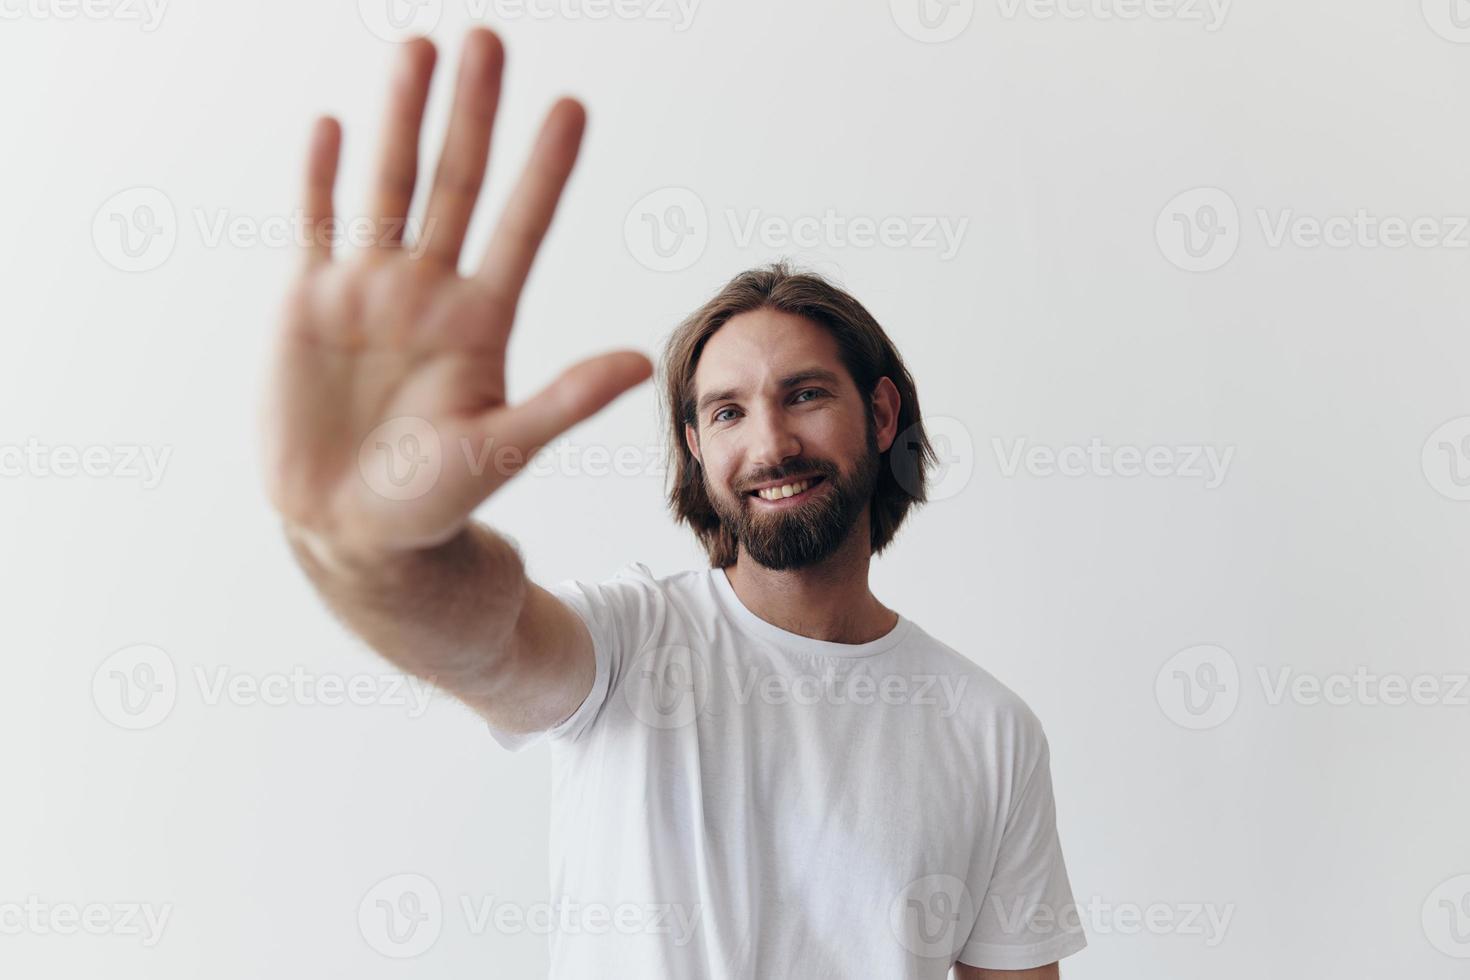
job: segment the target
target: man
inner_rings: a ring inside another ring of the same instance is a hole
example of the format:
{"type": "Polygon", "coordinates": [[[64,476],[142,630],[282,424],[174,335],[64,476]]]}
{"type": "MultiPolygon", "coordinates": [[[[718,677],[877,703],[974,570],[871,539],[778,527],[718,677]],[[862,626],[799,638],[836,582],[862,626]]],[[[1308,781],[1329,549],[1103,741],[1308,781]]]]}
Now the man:
{"type": "MultiPolygon", "coordinates": [[[[416,179],[418,135],[436,52],[423,38],[407,43],[392,92],[372,214],[385,233],[353,262],[334,262],[326,236],[312,245],[285,308],[265,421],[267,483],[294,552],[331,609],[396,666],[436,682],[482,715],[495,738],[511,748],[549,737],[556,769],[553,839],[554,977],[700,978],[925,978],[1058,977],[1057,961],[1084,946],[1058,841],[1046,738],[1034,714],[993,677],[876,599],[867,586],[869,559],[890,542],[910,506],[924,500],[924,465],[931,460],[913,383],[887,336],[855,299],[819,279],[778,266],[742,274],[676,331],[662,362],[675,473],[670,502],[708,550],[711,567],[658,578],[636,562],[606,583],[561,582],[549,590],[529,580],[514,546],[470,514],[543,445],[651,374],[649,359],[627,350],[583,360],[523,404],[505,404],[504,355],[519,294],[578,151],[585,116],[574,100],[554,104],[476,275],[459,278],[456,264],[485,168],[504,55],[497,38],[481,29],[465,45],[448,135],[428,199],[422,235],[409,249],[402,233],[416,179]],[[384,448],[413,464],[380,477],[373,459],[384,448]],[[461,446],[496,446],[495,465],[475,466],[461,446]]],[[[314,228],[330,224],[340,132],[327,118],[313,131],[305,207],[314,228]]]]}

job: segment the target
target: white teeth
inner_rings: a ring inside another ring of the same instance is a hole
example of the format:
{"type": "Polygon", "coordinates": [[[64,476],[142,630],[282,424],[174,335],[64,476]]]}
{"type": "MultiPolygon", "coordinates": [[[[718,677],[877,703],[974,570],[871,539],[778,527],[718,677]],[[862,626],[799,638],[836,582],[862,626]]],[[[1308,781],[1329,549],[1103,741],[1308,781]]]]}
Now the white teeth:
{"type": "Polygon", "coordinates": [[[776,500],[795,495],[805,490],[811,485],[811,481],[804,481],[793,484],[789,484],[778,487],[762,489],[757,491],[757,495],[766,500],[776,500]]]}

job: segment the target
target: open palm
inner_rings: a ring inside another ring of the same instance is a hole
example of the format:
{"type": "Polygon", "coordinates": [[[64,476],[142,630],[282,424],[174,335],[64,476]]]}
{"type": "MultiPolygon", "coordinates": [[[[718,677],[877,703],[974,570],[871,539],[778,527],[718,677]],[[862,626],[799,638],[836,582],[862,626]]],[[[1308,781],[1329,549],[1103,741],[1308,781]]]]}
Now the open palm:
{"type": "MultiPolygon", "coordinates": [[[[505,353],[520,294],[576,158],[586,117],[577,101],[563,98],[552,107],[478,269],[468,278],[458,274],[461,249],[485,172],[505,56],[497,36],[478,28],[465,41],[448,132],[416,240],[403,234],[417,178],[421,124],[436,56],[433,44],[422,38],[405,43],[392,88],[370,210],[373,243],[347,259],[336,259],[325,231],[306,246],[305,262],[284,304],[263,419],[266,487],[272,502],[290,524],[345,549],[377,552],[434,546],[457,534],[475,508],[547,442],[649,376],[653,367],[642,353],[618,350],[576,363],[534,396],[516,405],[506,404],[505,353]]],[[[304,209],[308,228],[329,229],[341,138],[337,121],[323,117],[314,127],[308,159],[304,209]]]]}

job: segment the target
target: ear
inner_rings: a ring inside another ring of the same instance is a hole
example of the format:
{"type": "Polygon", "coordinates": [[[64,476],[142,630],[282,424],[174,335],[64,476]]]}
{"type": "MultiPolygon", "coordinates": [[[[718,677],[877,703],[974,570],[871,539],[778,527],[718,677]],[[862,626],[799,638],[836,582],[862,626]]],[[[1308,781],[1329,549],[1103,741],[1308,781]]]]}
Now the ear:
{"type": "Polygon", "coordinates": [[[684,434],[687,447],[694,458],[702,464],[697,433],[693,426],[686,422],[684,426],[684,434]]]}
{"type": "Polygon", "coordinates": [[[890,448],[896,437],[901,397],[896,387],[888,377],[884,376],[878,380],[871,395],[872,407],[875,423],[875,435],[879,452],[885,452],[890,448]]]}

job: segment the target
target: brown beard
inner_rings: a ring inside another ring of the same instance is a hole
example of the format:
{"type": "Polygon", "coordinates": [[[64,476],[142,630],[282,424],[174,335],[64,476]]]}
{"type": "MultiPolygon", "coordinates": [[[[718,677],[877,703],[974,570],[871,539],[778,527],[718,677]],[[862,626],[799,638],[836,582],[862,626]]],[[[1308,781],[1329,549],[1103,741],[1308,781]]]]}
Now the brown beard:
{"type": "Polygon", "coordinates": [[[714,493],[706,480],[705,492],[720,521],[756,563],[775,571],[797,569],[819,563],[835,552],[851,533],[865,507],[871,502],[881,461],[873,420],[869,415],[866,428],[866,450],[852,474],[844,475],[830,462],[799,459],[791,461],[781,472],[770,474],[770,479],[780,479],[787,475],[819,473],[829,487],[809,501],[780,512],[758,513],[745,492],[732,502],[726,495],[714,493]]]}

